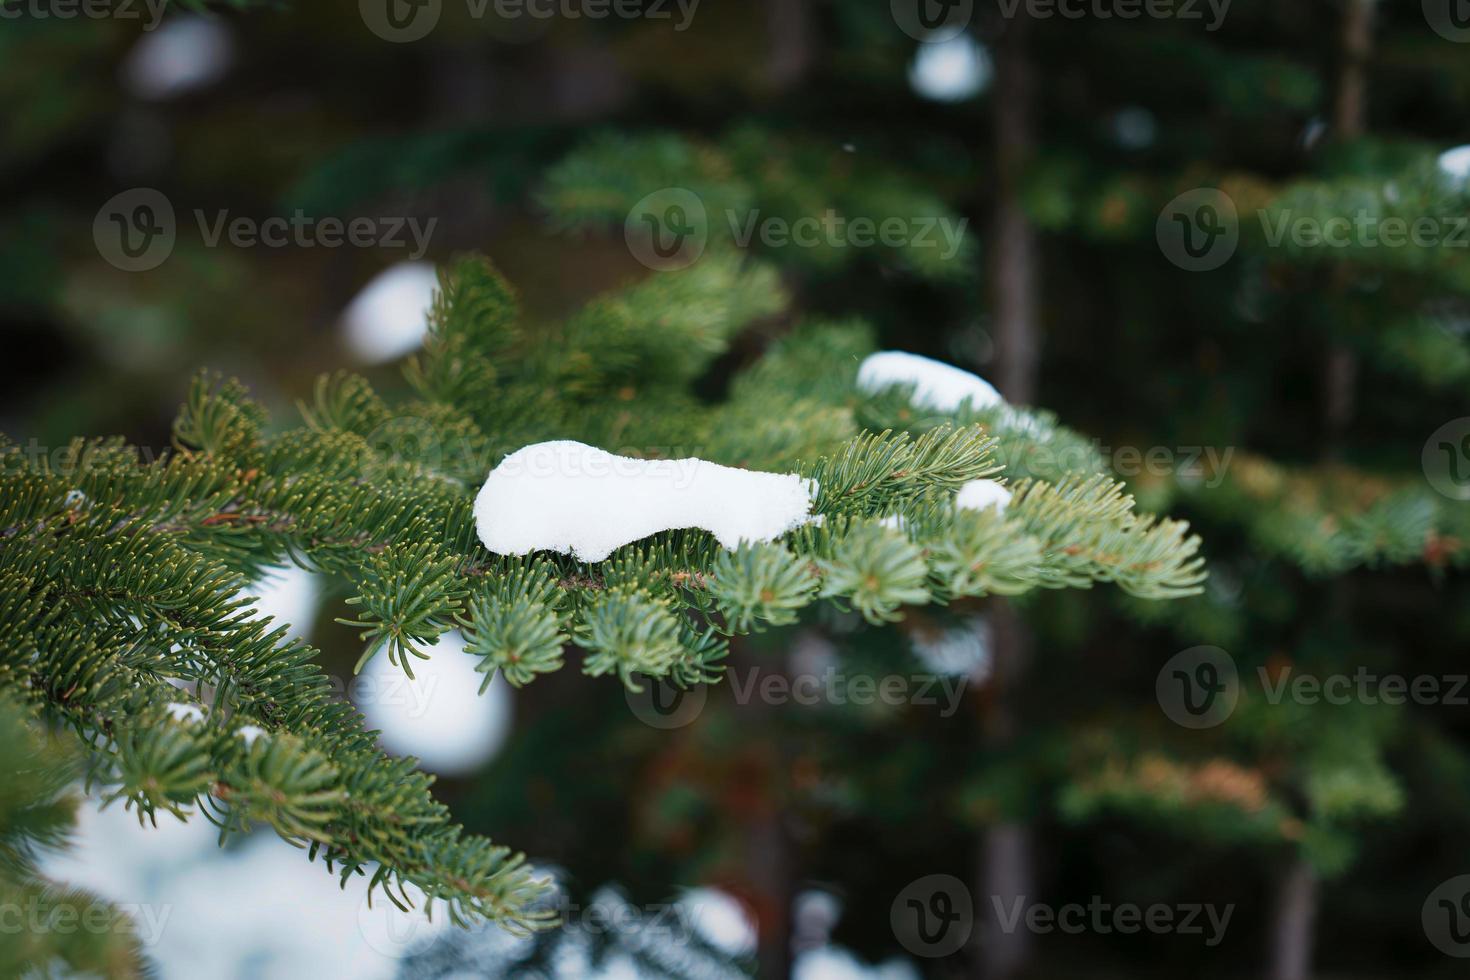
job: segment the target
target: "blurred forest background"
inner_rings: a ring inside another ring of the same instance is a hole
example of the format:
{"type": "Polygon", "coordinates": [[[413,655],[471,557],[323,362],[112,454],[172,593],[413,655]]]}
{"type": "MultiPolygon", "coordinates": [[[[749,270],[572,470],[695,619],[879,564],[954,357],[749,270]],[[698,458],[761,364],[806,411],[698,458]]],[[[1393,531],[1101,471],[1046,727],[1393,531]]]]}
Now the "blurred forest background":
{"type": "MultiPolygon", "coordinates": [[[[64,17],[43,1],[12,7],[0,29],[0,319],[7,351],[0,432],[47,452],[77,435],[117,434],[161,452],[191,375],[202,366],[236,376],[283,416],[321,372],[352,365],[385,390],[402,384],[394,361],[416,344],[435,264],[470,249],[488,254],[521,291],[530,320],[553,321],[605,289],[649,276],[623,226],[647,194],[683,187],[710,212],[710,239],[730,233],[725,215],[964,220],[960,249],[752,241],[746,249],[778,268],[802,316],[865,319],[883,344],[956,363],[1084,433],[1148,508],[1189,518],[1203,537],[1212,577],[1204,597],[1152,606],[1100,590],[924,613],[881,631],[828,612],[734,650],[733,669],[963,680],[960,708],[946,717],[932,705],[762,704],[720,684],[686,723],[654,725],[615,688],[565,674],[391,722],[408,731],[388,747],[421,755],[458,820],[563,871],[574,904],[609,893],[646,912],[693,886],[734,919],[696,964],[646,945],[658,930],[595,931],[592,953],[646,975],[875,976],[1460,976],[1470,945],[1433,927],[1445,883],[1470,871],[1470,713],[1465,710],[1470,469],[1470,235],[1470,104],[1470,35],[1451,0],[1172,3],[1131,18],[1124,0],[1075,4],[798,0],[640,4],[640,16],[533,16],[449,0],[400,9],[339,2],[64,17]],[[1016,897],[1028,903],[1233,906],[1225,934],[1002,929],[1016,897]],[[337,246],[210,243],[194,211],[209,215],[417,222],[428,242],[337,246]],[[109,201],[137,187],[161,191],[177,217],[173,248],[156,267],[131,272],[106,243],[109,201]],[[942,956],[894,926],[905,888],[936,873],[962,882],[975,913],[968,940],[942,956]],[[1199,647],[1234,672],[1229,715],[1191,728],[1170,711],[1170,659],[1199,647]],[[1437,681],[1432,698],[1271,698],[1274,682],[1361,674],[1437,681]],[[1394,246],[1353,229],[1338,245],[1271,231],[1360,216],[1432,220],[1435,234],[1394,246]]],[[[440,932],[366,944],[351,909],[332,949],[308,910],[261,919],[294,885],[260,884],[247,868],[194,870],[190,892],[166,892],[167,866],[188,849],[89,835],[73,872],[125,855],[133,870],[89,883],[118,902],[187,894],[203,936],[166,935],[153,950],[165,975],[381,975],[584,975],[556,933],[528,945],[440,932]]],[[[273,592],[346,686],[360,648],[333,584],[290,575],[273,592]]],[[[790,323],[766,320],[706,380],[710,394],[790,323]]],[[[479,679],[450,671],[434,699],[479,679]]],[[[122,833],[86,818],[86,835],[122,833]]]]}

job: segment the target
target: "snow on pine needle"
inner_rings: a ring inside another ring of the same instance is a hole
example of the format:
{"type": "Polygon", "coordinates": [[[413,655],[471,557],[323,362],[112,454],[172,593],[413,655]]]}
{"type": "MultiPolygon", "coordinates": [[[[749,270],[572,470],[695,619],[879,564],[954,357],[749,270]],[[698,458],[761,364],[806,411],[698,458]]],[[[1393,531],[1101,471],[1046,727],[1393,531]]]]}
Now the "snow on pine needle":
{"type": "Polygon", "coordinates": [[[1002,404],[1003,398],[994,387],[975,374],[937,360],[899,351],[881,351],[868,356],[860,365],[857,382],[860,389],[873,394],[898,386],[913,386],[912,402],[916,405],[942,412],[956,412],[967,402],[972,410],[979,410],[1002,404]]]}
{"type": "Polygon", "coordinates": [[[694,457],[679,459],[641,459],[619,456],[576,441],[550,441],[527,446],[504,458],[490,473],[476,498],[474,513],[479,537],[490,551],[503,555],[522,555],[541,550],[557,551],[587,562],[603,561],[617,548],[662,531],[702,527],[727,548],[773,540],[810,520],[815,483],[796,474],[752,471],[721,465],[694,457]]]}

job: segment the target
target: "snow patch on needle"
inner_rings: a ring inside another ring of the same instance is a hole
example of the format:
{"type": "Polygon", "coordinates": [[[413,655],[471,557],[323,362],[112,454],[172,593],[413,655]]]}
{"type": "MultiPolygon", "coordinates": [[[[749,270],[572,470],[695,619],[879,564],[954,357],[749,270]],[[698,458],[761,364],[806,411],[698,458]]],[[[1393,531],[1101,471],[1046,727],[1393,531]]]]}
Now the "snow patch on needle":
{"type": "Polygon", "coordinates": [[[165,707],[170,717],[177,721],[184,722],[201,722],[205,716],[203,708],[198,705],[181,702],[169,702],[165,707]]]}
{"type": "Polygon", "coordinates": [[[529,445],[504,458],[491,472],[476,499],[474,511],[479,538],[492,553],[521,556],[537,550],[557,551],[587,562],[603,561],[617,548],[661,531],[699,527],[712,533],[722,546],[733,549],[742,542],[768,542],[809,521],[816,483],[799,475],[742,470],[695,458],[646,460],[620,456],[575,441],[553,441],[529,445]]]}
{"type": "Polygon", "coordinates": [[[937,360],[900,351],[883,351],[868,356],[860,365],[857,382],[859,388],[870,393],[877,393],[890,387],[902,385],[914,385],[913,404],[943,412],[957,411],[967,400],[976,411],[1002,403],[1003,399],[996,389],[977,375],[937,360]]]}
{"type": "Polygon", "coordinates": [[[998,512],[1003,512],[1012,500],[1012,493],[997,481],[986,479],[977,479],[965,483],[956,494],[955,505],[959,509],[982,510],[993,506],[998,512]]]}

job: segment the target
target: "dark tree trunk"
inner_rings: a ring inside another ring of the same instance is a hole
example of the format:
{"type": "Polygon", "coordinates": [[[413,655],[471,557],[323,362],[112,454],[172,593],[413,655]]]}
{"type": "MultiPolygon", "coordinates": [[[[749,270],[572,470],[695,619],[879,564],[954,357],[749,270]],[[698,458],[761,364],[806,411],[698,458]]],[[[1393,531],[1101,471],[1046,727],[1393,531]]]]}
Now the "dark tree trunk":
{"type": "Polygon", "coordinates": [[[812,60],[813,29],[809,0],[766,0],[766,17],[769,45],[766,66],[766,77],[772,88],[779,91],[790,87],[804,76],[812,60]]]}
{"type": "Polygon", "coordinates": [[[1032,69],[1025,53],[1029,21],[1019,15],[1007,21],[996,51],[995,96],[996,193],[991,240],[991,276],[998,387],[1010,402],[1027,405],[1035,401],[1040,341],[1037,319],[1037,255],[1036,232],[1023,207],[1021,191],[1034,140],[1032,69]]]}
{"type": "MultiPolygon", "coordinates": [[[[1271,980],[1309,980],[1313,971],[1314,929],[1320,882],[1313,868],[1298,855],[1280,881],[1272,929],[1270,974],[1271,980]]],[[[1347,141],[1364,135],[1367,127],[1367,68],[1372,46],[1374,0],[1345,0],[1339,36],[1339,63],[1333,112],[1334,138],[1347,141]]],[[[1339,455],[1355,409],[1358,358],[1348,345],[1330,341],[1323,363],[1323,392],[1324,454],[1330,458],[1339,455]]],[[[1341,579],[1333,584],[1331,602],[1345,606],[1347,596],[1341,579]]],[[[1339,292],[1348,286],[1342,278],[1328,287],[1339,292]]]]}
{"type": "Polygon", "coordinates": [[[788,980],[792,966],[792,918],[795,884],[792,877],[792,849],[781,810],[773,806],[769,813],[750,829],[747,853],[751,858],[750,877],[760,891],[762,906],[759,910],[757,953],[758,977],[776,980],[788,980]]]}
{"type": "MultiPolygon", "coordinates": [[[[1033,80],[1026,49],[1029,22],[1020,16],[1007,20],[996,51],[995,108],[996,196],[990,247],[990,269],[998,388],[1011,403],[1028,404],[1035,401],[1039,356],[1037,234],[1022,205],[1022,183],[1034,141],[1033,80]]],[[[1024,929],[1002,930],[997,911],[1034,897],[1033,847],[1030,827],[1024,819],[1008,815],[985,829],[979,855],[978,893],[974,896],[979,929],[979,975],[986,980],[1008,980],[1024,971],[1031,954],[1031,936],[1024,929]]],[[[996,602],[992,615],[993,695],[985,706],[984,730],[987,743],[994,749],[1012,740],[1018,728],[1018,690],[1028,656],[1029,634],[1023,622],[1008,602],[996,602]]]]}
{"type": "Polygon", "coordinates": [[[1318,879],[1314,870],[1304,859],[1297,857],[1278,884],[1272,940],[1272,960],[1269,977],[1273,980],[1308,980],[1312,972],[1313,938],[1318,896],[1318,879]]]}
{"type": "MultiPolygon", "coordinates": [[[[995,381],[1010,403],[1031,404],[1036,396],[1040,344],[1037,317],[1038,278],[1036,232],[1022,205],[1022,184],[1034,141],[1033,79],[1025,45],[1030,23],[1020,16],[1007,20],[996,47],[994,138],[996,159],[996,189],[990,247],[990,276],[996,358],[995,381]]],[[[978,892],[975,897],[979,929],[979,975],[987,980],[1006,980],[1021,973],[1030,957],[1031,936],[1023,930],[1003,931],[996,911],[1034,896],[1033,852],[1030,828],[1022,818],[1006,817],[986,828],[979,852],[978,892]]],[[[1029,637],[1024,624],[1009,603],[998,602],[992,612],[993,695],[985,706],[985,739],[992,748],[1010,742],[1017,729],[1018,686],[1024,671],[1029,637]]]]}
{"type": "MultiPolygon", "coordinates": [[[[1035,898],[1031,828],[1023,818],[1007,815],[985,829],[979,852],[978,893],[974,896],[979,946],[979,976],[985,980],[1008,980],[1021,974],[1030,959],[1033,938],[1025,929],[1013,927],[1009,933],[1002,928],[1001,915],[1035,898]]],[[[1014,739],[1018,729],[1017,691],[1029,654],[1029,632],[1017,613],[1007,602],[999,601],[992,611],[992,696],[984,706],[983,729],[986,742],[994,749],[1014,739]]]]}
{"type": "MultiPolygon", "coordinates": [[[[789,777],[789,754],[781,739],[781,727],[776,716],[782,709],[758,696],[735,705],[750,731],[768,733],[761,743],[758,783],[750,788],[752,810],[745,821],[743,847],[745,877],[750,887],[757,927],[756,967],[758,977],[788,980],[793,968],[793,918],[795,894],[799,880],[799,854],[788,823],[786,783],[789,777]]],[[[790,675],[789,656],[778,661],[752,658],[748,646],[732,641],[730,664],[749,671],[759,664],[762,671],[790,675]]]]}
{"type": "MultiPolygon", "coordinates": [[[[1367,74],[1372,45],[1374,0],[1343,0],[1345,4],[1339,37],[1339,62],[1333,111],[1334,136],[1338,140],[1352,140],[1364,135],[1367,123],[1367,74]]],[[[1331,343],[1326,354],[1323,369],[1323,408],[1325,427],[1325,454],[1330,457],[1338,455],[1355,410],[1357,377],[1359,370],[1358,357],[1351,348],[1341,343],[1331,343]]],[[[1337,282],[1336,289],[1345,288],[1347,282],[1337,282]]]]}

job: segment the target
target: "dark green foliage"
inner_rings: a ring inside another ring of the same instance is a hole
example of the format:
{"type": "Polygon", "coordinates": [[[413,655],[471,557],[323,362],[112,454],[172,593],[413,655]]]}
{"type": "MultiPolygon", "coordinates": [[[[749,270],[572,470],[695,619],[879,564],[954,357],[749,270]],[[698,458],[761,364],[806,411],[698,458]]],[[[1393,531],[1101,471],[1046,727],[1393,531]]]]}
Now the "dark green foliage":
{"type": "Polygon", "coordinates": [[[422,401],[393,407],[358,376],[341,373],[320,380],[297,428],[275,432],[238,384],[200,377],[175,423],[176,452],[146,464],[119,442],[76,444],[78,466],[58,473],[9,451],[0,479],[0,620],[12,649],[0,682],[88,744],[90,781],[144,818],[202,807],[226,834],[262,821],[345,876],[364,873],[396,903],[413,884],[460,923],[487,917],[510,928],[535,927],[540,913],[529,903],[545,887],[514,853],[458,831],[409,760],[386,760],[352,708],[334,697],[312,651],[252,614],[248,581],[285,559],[345,578],[368,659],[382,651],[405,672],[444,631],[458,626],[487,681],[497,670],[518,686],[563,665],[568,642],[584,649],[582,672],[615,675],[632,690],[659,676],[684,686],[718,680],[729,634],[787,622],[818,594],[852,605],[874,623],[897,619],[902,608],[964,595],[1112,581],[1141,596],[1185,595],[1199,588],[1198,543],[1179,525],[1137,516],[1117,485],[1106,480],[1023,485],[1012,515],[955,513],[952,494],[965,482],[1001,471],[984,424],[937,425],[920,434],[861,431],[851,376],[792,388],[837,348],[863,352],[861,328],[801,327],[737,377],[727,403],[694,400],[688,386],[743,326],[782,303],[768,272],[728,257],[652,278],[602,298],[537,340],[519,329],[514,293],[485,261],[467,258],[446,270],[425,350],[407,368],[422,401]],[[701,531],[668,531],[590,566],[557,556],[490,556],[476,537],[469,501],[482,475],[520,440],[573,437],[633,454],[670,455],[671,436],[714,460],[794,468],[817,481],[816,522],[778,542],[726,552],[701,531]],[[904,530],[873,522],[887,514],[904,530]]]}

